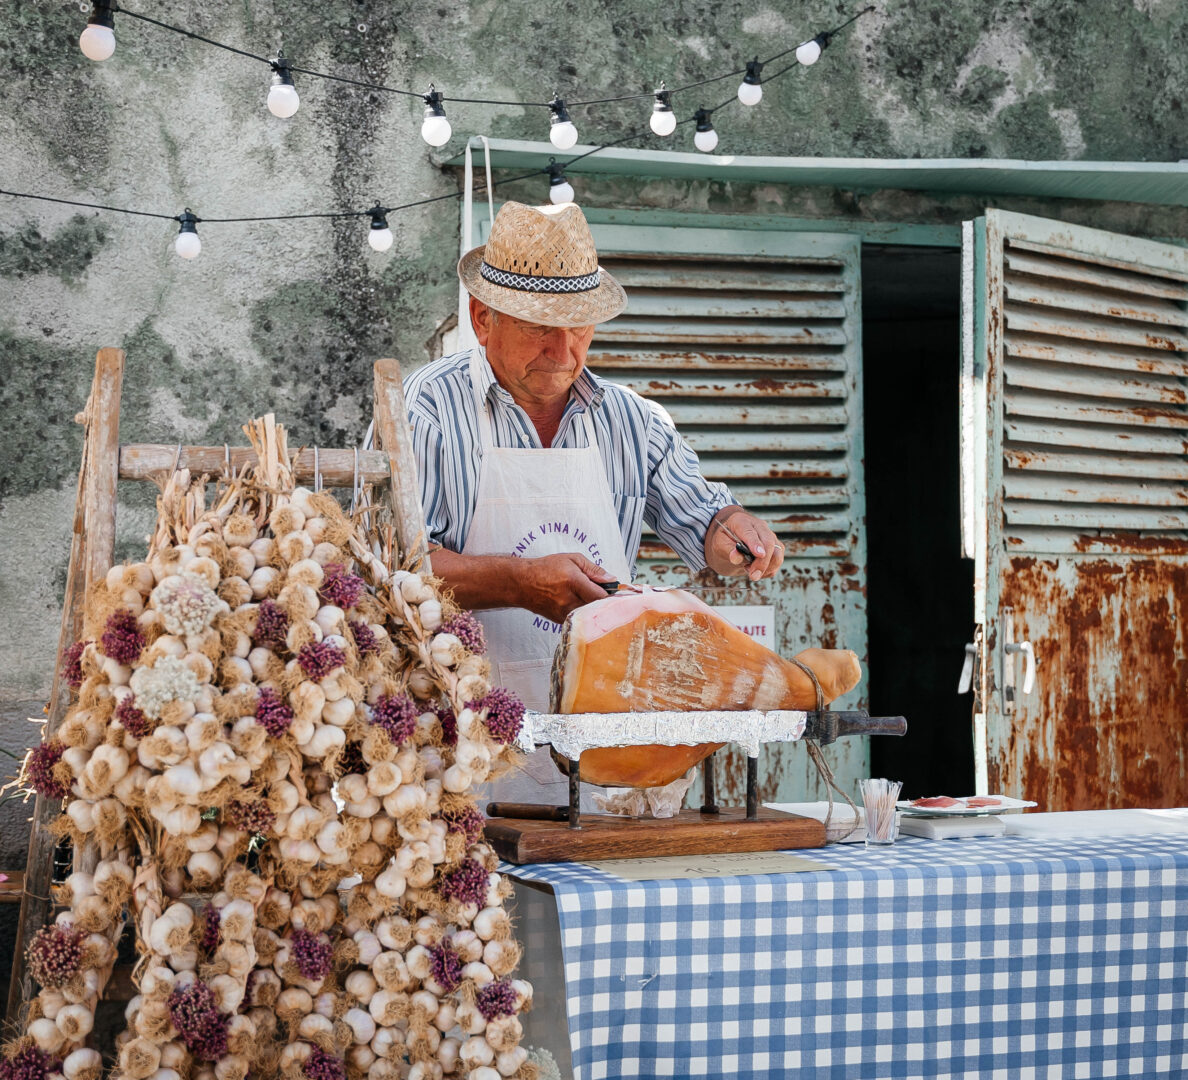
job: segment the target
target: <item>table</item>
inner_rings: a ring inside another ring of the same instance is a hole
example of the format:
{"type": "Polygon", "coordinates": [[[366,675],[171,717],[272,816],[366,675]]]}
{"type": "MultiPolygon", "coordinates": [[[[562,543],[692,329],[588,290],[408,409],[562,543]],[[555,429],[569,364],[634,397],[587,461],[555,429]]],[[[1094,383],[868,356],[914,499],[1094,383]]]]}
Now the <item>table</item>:
{"type": "Polygon", "coordinates": [[[1188,837],[1163,835],[1083,838],[902,839],[890,849],[838,845],[805,853],[837,869],[793,874],[633,883],[576,863],[503,867],[515,877],[526,974],[536,985],[536,1009],[525,1018],[526,1043],[539,1045],[552,1035],[563,1076],[594,1080],[606,1077],[969,1078],[1028,1080],[1188,1075],[1188,837]]]}

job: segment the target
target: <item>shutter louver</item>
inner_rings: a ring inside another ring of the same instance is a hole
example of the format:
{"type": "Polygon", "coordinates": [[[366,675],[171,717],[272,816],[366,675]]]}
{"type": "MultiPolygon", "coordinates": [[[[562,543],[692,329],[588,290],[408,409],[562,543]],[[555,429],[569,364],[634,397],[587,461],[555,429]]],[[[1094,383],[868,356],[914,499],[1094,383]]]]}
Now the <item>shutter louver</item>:
{"type": "Polygon", "coordinates": [[[1113,550],[1150,550],[1152,544],[1188,540],[1188,275],[1008,237],[1003,257],[1004,318],[1003,487],[1004,533],[1008,549],[1047,552],[1092,550],[1101,543],[1113,550]]]}
{"type": "MultiPolygon", "coordinates": [[[[591,369],[663,405],[699,457],[705,477],[727,483],[740,503],[767,521],[787,545],[789,555],[843,555],[851,549],[856,532],[850,452],[854,444],[850,402],[856,377],[857,321],[852,268],[840,259],[781,259],[603,254],[600,262],[626,287],[630,300],[625,314],[598,327],[588,356],[591,369]]],[[[645,527],[640,559],[673,559],[673,553],[645,527]]]]}

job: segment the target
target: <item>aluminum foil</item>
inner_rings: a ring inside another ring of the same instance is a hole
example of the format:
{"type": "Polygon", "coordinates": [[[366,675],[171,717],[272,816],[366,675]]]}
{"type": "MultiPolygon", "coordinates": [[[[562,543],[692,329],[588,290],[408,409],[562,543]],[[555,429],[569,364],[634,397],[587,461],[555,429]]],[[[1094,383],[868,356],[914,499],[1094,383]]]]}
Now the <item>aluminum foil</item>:
{"type": "Polygon", "coordinates": [[[798,741],[803,735],[807,719],[806,711],[779,710],[770,712],[754,711],[728,711],[688,712],[547,714],[528,711],[517,742],[523,751],[531,752],[539,745],[550,745],[565,757],[575,758],[588,749],[656,744],[669,746],[711,743],[732,743],[738,745],[751,757],[758,757],[761,746],[766,743],[798,741]]]}

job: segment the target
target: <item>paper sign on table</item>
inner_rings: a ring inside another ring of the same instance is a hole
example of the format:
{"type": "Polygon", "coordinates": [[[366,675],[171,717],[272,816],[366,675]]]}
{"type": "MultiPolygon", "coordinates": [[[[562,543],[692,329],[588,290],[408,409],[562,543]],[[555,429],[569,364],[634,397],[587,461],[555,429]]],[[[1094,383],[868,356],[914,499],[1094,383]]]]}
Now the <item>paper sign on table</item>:
{"type": "Polygon", "coordinates": [[[583,864],[630,881],[645,881],[791,873],[836,869],[831,866],[806,857],[779,852],[746,852],[590,861],[583,864]]]}

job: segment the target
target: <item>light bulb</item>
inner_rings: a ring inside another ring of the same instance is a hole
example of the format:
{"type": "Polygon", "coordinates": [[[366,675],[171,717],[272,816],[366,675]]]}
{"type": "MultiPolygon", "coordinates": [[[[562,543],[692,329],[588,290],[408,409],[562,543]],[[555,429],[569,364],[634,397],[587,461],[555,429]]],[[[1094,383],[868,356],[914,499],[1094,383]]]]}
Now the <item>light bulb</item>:
{"type": "Polygon", "coordinates": [[[800,44],[795,51],[796,61],[805,66],[810,66],[816,63],[821,56],[823,45],[819,39],[815,38],[800,44]]]}
{"type": "Polygon", "coordinates": [[[180,232],[175,240],[175,251],[181,257],[188,260],[197,257],[201,250],[201,241],[196,232],[180,232]]]}
{"type": "Polygon", "coordinates": [[[391,248],[394,240],[394,236],[390,228],[383,227],[378,229],[372,227],[368,233],[368,242],[372,249],[378,252],[384,252],[391,248]]]}
{"type": "Polygon", "coordinates": [[[299,96],[294,86],[290,84],[278,83],[270,87],[267,98],[267,107],[272,114],[279,118],[286,119],[294,115],[300,106],[299,96]]]}
{"type": "Polygon", "coordinates": [[[371,221],[368,237],[368,242],[372,249],[378,252],[385,252],[392,246],[394,237],[386,218],[386,209],[382,206],[377,204],[369,210],[371,221]]]}
{"type": "Polygon", "coordinates": [[[555,93],[549,104],[550,114],[550,140],[555,147],[560,150],[567,150],[573,147],[577,141],[577,129],[570,119],[565,102],[555,93]]]}
{"type": "Polygon", "coordinates": [[[672,134],[676,127],[676,118],[671,106],[671,92],[665,88],[665,84],[661,82],[660,86],[654,93],[655,100],[652,114],[649,121],[651,129],[657,136],[667,136],[672,134]]]}
{"type": "Polygon", "coordinates": [[[272,82],[267,98],[267,106],[270,112],[279,118],[286,119],[295,114],[299,106],[299,97],[295,88],[289,61],[279,50],[277,56],[269,62],[273,71],[272,82]]]}
{"type": "Polygon", "coordinates": [[[743,81],[738,88],[738,98],[743,105],[750,106],[758,104],[764,94],[760,82],[760,74],[764,65],[756,58],[746,64],[746,72],[743,81]]]}
{"type": "Polygon", "coordinates": [[[422,125],[421,134],[425,142],[431,146],[438,147],[445,145],[450,139],[452,135],[452,128],[447,118],[443,116],[426,117],[422,125]]]}
{"type": "Polygon", "coordinates": [[[112,27],[92,22],[82,31],[79,41],[80,49],[87,58],[93,61],[104,61],[113,55],[115,48],[115,37],[112,27]]]}
{"type": "Polygon", "coordinates": [[[550,177],[549,197],[552,204],[560,204],[573,202],[575,198],[574,188],[567,180],[564,174],[564,166],[557,163],[554,158],[550,158],[549,163],[546,169],[550,177]]]}
{"type": "Polygon", "coordinates": [[[695,146],[698,150],[708,153],[713,151],[718,143],[718,136],[713,127],[711,118],[712,112],[703,106],[695,110],[694,119],[696,125],[694,139],[695,146]]]}
{"type": "Polygon", "coordinates": [[[554,124],[550,127],[550,140],[556,148],[563,151],[572,148],[577,142],[578,134],[575,126],[570,120],[554,124]]]}
{"type": "Polygon", "coordinates": [[[650,119],[650,127],[657,136],[667,136],[672,134],[675,130],[677,122],[675,115],[670,109],[666,111],[654,111],[650,119]]]}
{"type": "Polygon", "coordinates": [[[425,113],[421,131],[422,137],[430,146],[439,147],[445,145],[452,135],[452,128],[445,114],[441,93],[436,91],[432,83],[428,92],[422,96],[425,103],[425,113]]]}
{"type": "Polygon", "coordinates": [[[201,249],[201,242],[196,230],[196,225],[199,220],[188,207],[176,218],[180,223],[179,232],[175,240],[175,251],[181,257],[188,260],[196,258],[199,254],[201,249]]]}
{"type": "Polygon", "coordinates": [[[743,105],[750,106],[758,104],[762,98],[763,94],[762,86],[757,83],[751,84],[744,81],[739,87],[738,92],[738,99],[743,105]]]}

